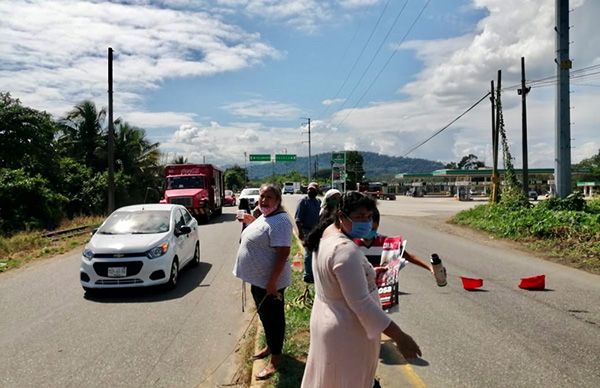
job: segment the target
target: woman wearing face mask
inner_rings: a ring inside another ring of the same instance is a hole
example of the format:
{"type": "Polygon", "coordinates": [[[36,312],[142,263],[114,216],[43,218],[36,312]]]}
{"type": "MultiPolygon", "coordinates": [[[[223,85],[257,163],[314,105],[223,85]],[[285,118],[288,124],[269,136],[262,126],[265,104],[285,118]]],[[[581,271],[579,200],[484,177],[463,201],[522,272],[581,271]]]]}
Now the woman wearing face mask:
{"type": "Polygon", "coordinates": [[[292,221],[281,205],[281,191],[277,186],[270,184],[263,184],[260,189],[260,195],[258,206],[262,215],[255,219],[251,214],[245,214],[243,222],[249,224],[243,231],[236,261],[233,271],[235,276],[251,284],[251,292],[264,329],[267,346],[252,357],[256,359],[264,358],[270,355],[270,361],[263,370],[255,376],[260,380],[267,379],[277,371],[281,361],[285,330],[284,291],[291,283],[291,268],[288,262],[292,237],[292,221]]]}
{"type": "Polygon", "coordinates": [[[373,200],[357,192],[349,192],[343,196],[338,210],[332,219],[333,223],[324,229],[318,245],[314,268],[316,296],[311,314],[310,333],[310,346],[307,363],[303,378],[302,387],[307,388],[319,387],[338,388],[355,387],[372,388],[379,354],[381,332],[384,333],[395,341],[399,349],[406,358],[421,356],[420,349],[411,337],[402,331],[381,308],[375,283],[375,271],[351,239],[365,236],[372,230],[371,219],[375,204],[373,200]]]}

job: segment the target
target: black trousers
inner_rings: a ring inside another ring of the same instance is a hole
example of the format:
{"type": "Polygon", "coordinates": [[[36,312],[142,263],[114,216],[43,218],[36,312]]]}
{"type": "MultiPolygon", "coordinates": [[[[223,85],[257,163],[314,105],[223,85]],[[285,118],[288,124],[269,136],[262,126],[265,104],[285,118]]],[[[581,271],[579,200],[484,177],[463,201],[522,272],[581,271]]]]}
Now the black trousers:
{"type": "Polygon", "coordinates": [[[257,308],[260,319],[263,325],[267,344],[270,350],[272,355],[278,355],[282,354],[285,331],[285,322],[284,299],[283,297],[285,288],[278,290],[281,295],[281,299],[277,299],[272,295],[267,296],[266,289],[251,285],[251,292],[257,308]]]}

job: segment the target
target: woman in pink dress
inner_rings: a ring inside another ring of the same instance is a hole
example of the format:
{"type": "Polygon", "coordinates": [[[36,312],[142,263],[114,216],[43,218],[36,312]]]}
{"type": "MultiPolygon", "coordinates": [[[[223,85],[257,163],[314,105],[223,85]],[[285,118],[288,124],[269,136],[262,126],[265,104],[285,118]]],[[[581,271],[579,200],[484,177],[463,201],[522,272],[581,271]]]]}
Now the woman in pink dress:
{"type": "Polygon", "coordinates": [[[357,192],[348,192],[342,198],[340,206],[331,220],[322,222],[309,237],[309,249],[315,249],[317,253],[313,266],[316,295],[311,315],[310,328],[310,345],[307,363],[302,382],[302,388],[372,388],[379,355],[381,333],[384,333],[395,341],[399,349],[406,358],[413,358],[421,355],[420,349],[413,339],[401,330],[381,308],[375,283],[375,271],[352,239],[366,236],[371,229],[371,219],[375,204],[373,200],[357,192]],[[315,237],[322,234],[320,240],[315,237]]]}

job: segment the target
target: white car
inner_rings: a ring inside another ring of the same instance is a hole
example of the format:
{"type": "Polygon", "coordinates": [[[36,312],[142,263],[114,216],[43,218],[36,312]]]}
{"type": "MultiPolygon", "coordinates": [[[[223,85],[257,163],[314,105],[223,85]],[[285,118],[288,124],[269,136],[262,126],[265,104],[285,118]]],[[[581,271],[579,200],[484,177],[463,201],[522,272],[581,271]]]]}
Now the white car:
{"type": "Polygon", "coordinates": [[[198,224],[184,206],[172,204],[144,204],[123,207],[112,213],[95,232],[83,251],[80,269],[80,282],[85,291],[104,288],[141,287],[164,284],[171,288],[176,287],[180,269],[189,263],[197,266],[200,261],[200,249],[197,229],[198,224]]]}
{"type": "Polygon", "coordinates": [[[239,197],[238,198],[238,202],[242,201],[241,200],[241,199],[246,198],[250,207],[250,208],[254,208],[258,203],[260,195],[260,189],[258,188],[245,188],[247,189],[243,189],[239,197]]]}

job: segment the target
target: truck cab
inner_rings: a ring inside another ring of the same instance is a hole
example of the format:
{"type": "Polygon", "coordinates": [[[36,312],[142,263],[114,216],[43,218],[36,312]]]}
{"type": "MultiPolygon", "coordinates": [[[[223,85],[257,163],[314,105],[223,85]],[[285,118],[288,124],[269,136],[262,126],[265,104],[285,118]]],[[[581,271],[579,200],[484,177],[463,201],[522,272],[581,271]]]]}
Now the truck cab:
{"type": "Polygon", "coordinates": [[[184,205],[190,212],[190,213],[200,220],[206,222],[212,215],[221,213],[224,199],[224,194],[223,175],[220,170],[209,164],[182,164],[180,165],[169,165],[165,166],[165,187],[164,196],[160,203],[170,203],[184,205]]]}

